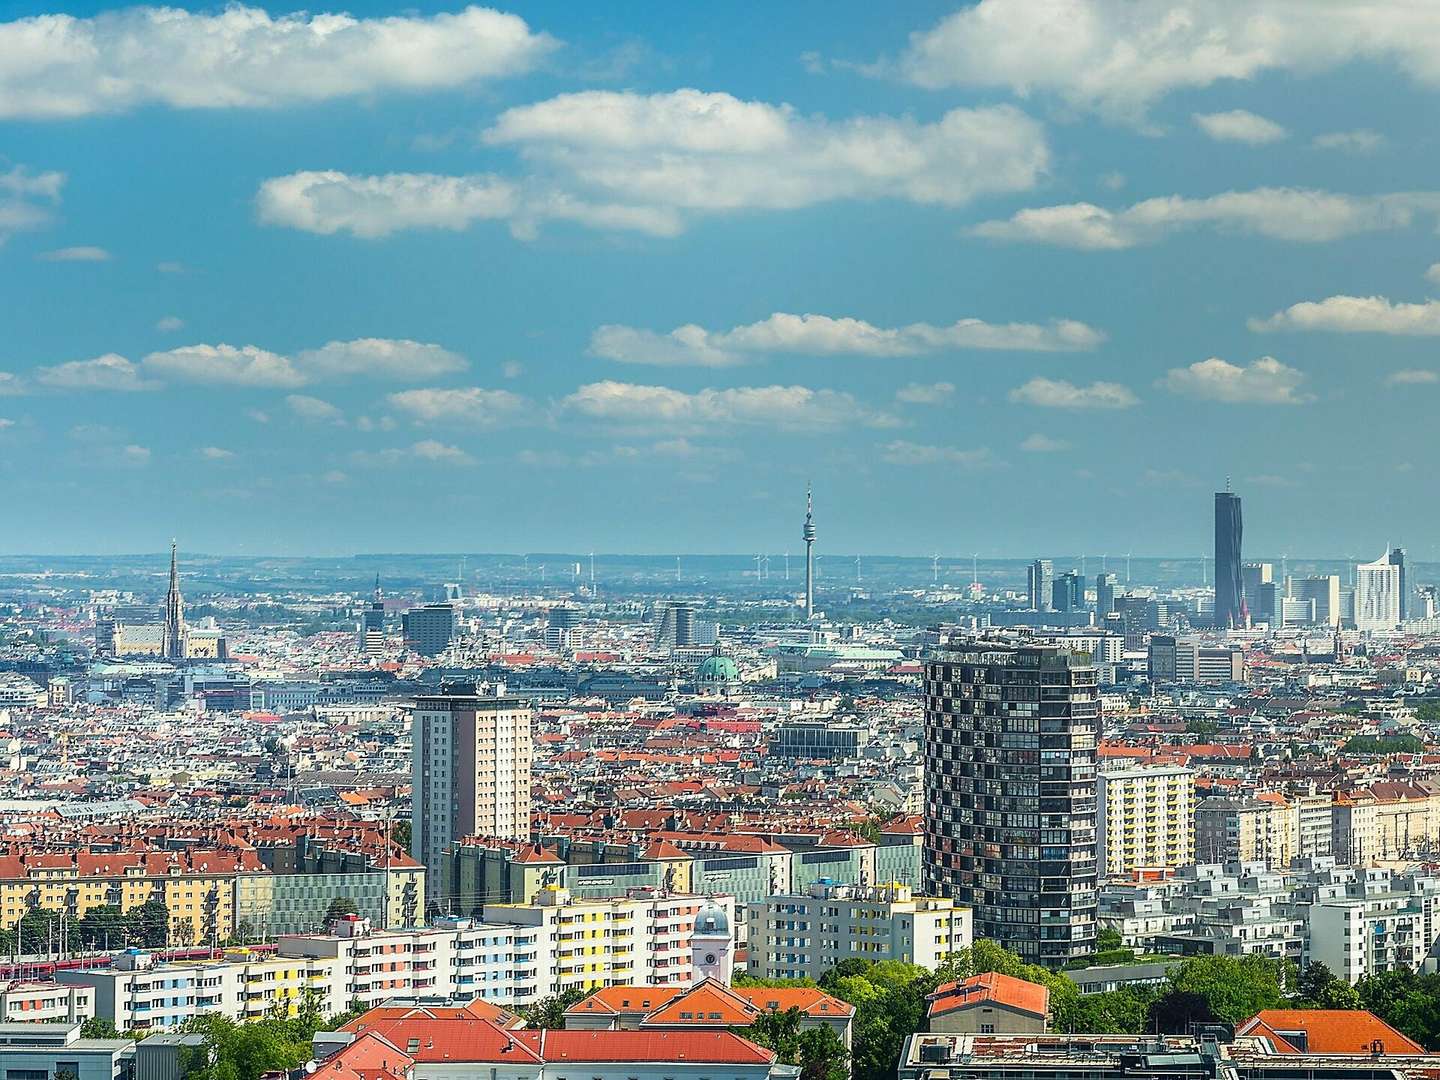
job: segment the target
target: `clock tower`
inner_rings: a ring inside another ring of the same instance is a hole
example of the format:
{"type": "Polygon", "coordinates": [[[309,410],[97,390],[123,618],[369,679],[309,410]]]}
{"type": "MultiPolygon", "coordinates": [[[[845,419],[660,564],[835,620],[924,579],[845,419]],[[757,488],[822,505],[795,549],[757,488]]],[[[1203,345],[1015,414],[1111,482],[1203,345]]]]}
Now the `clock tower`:
{"type": "Polygon", "coordinates": [[[711,900],[696,912],[692,933],[691,944],[693,981],[697,984],[710,978],[727,986],[731,981],[733,962],[731,915],[722,907],[711,900]]]}

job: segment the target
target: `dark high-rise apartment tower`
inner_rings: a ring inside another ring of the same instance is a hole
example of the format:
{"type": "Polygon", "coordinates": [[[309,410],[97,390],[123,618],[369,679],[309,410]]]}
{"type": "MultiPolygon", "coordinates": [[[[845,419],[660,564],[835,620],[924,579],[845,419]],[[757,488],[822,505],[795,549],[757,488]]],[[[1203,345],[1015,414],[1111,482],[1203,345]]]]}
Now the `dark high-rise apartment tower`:
{"type": "Polygon", "coordinates": [[[1027,570],[1027,588],[1031,609],[1037,611],[1046,611],[1051,609],[1053,602],[1053,563],[1049,560],[1035,560],[1027,570]]]}
{"type": "Polygon", "coordinates": [[[1241,559],[1243,527],[1240,496],[1227,490],[1215,493],[1214,600],[1214,626],[1221,628],[1243,628],[1247,622],[1241,559]]]}
{"type": "Polygon", "coordinates": [[[1108,573],[1097,574],[1095,581],[1097,598],[1096,615],[1096,622],[1103,625],[1105,618],[1115,610],[1115,576],[1108,573]]]}
{"type": "Polygon", "coordinates": [[[1410,604],[1409,589],[1410,585],[1405,557],[1405,551],[1403,547],[1394,547],[1390,553],[1390,563],[1399,567],[1399,615],[1402,623],[1410,618],[1410,604]]]}
{"type": "Polygon", "coordinates": [[[1096,749],[1100,718],[1096,671],[1085,658],[1057,647],[973,641],[949,643],[925,660],[925,827],[923,885],[926,895],[950,897],[973,908],[975,937],[988,937],[1032,962],[1056,967],[1094,951],[1097,903],[1096,832],[1096,749]]]}
{"type": "Polygon", "coordinates": [[[1063,612],[1079,611],[1084,609],[1084,579],[1073,569],[1055,579],[1052,591],[1052,603],[1056,611],[1063,612]]]}

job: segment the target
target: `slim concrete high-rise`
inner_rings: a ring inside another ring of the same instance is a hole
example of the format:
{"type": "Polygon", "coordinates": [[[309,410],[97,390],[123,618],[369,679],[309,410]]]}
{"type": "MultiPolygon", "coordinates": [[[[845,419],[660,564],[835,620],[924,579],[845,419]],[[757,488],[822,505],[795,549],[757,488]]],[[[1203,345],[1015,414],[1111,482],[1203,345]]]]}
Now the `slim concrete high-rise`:
{"type": "Polygon", "coordinates": [[[925,663],[925,829],[922,888],[927,895],[949,897],[974,908],[974,936],[989,938],[1033,962],[1056,967],[1093,951],[1096,932],[1097,890],[1096,750],[1100,716],[1096,671],[1086,658],[1055,646],[1038,646],[980,640],[946,644],[925,663]]]}
{"type": "Polygon", "coordinates": [[[1035,560],[1027,569],[1027,590],[1031,609],[1035,611],[1047,611],[1053,608],[1053,564],[1051,560],[1035,560]]]}
{"type": "Polygon", "coordinates": [[[456,840],[471,836],[526,841],[530,834],[532,741],[530,705],[523,698],[452,692],[418,697],[412,710],[412,855],[429,869],[435,884],[427,884],[427,891],[436,896],[451,895],[443,851],[456,840]]]}
{"type": "Polygon", "coordinates": [[[178,660],[185,658],[185,627],[183,599],[180,591],[178,575],[177,544],[172,540],[172,547],[168,588],[164,605],[162,653],[166,659],[178,660]]]}
{"type": "Polygon", "coordinates": [[[808,621],[814,617],[814,563],[813,548],[816,538],[816,530],[813,519],[813,506],[811,489],[807,485],[807,509],[802,534],[806,548],[805,595],[804,605],[805,617],[808,621]]]}
{"type": "Polygon", "coordinates": [[[1405,551],[1403,547],[1395,547],[1390,550],[1390,562],[1399,568],[1399,619],[1403,624],[1410,616],[1410,583],[1406,564],[1405,551]]]}
{"type": "Polygon", "coordinates": [[[1096,623],[1103,625],[1106,617],[1115,611],[1115,577],[1107,572],[1096,575],[1095,581],[1097,598],[1096,613],[1096,623]]]}
{"type": "Polygon", "coordinates": [[[1242,563],[1242,591],[1247,613],[1253,622],[1271,623],[1275,620],[1274,589],[1265,590],[1264,586],[1273,584],[1273,564],[1265,562],[1242,563]]]}
{"type": "Polygon", "coordinates": [[[1215,493],[1214,522],[1214,597],[1214,625],[1219,628],[1243,628],[1247,622],[1241,559],[1243,526],[1240,495],[1227,491],[1215,493]]]}

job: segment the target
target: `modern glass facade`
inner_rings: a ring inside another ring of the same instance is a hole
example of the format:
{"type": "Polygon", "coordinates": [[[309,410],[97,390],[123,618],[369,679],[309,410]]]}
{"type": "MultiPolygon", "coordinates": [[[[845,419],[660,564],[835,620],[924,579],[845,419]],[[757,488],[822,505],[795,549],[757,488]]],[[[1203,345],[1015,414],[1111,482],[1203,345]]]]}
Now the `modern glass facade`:
{"type": "Polygon", "coordinates": [[[1240,495],[1227,491],[1215,493],[1214,602],[1214,626],[1222,628],[1243,628],[1247,622],[1241,559],[1243,526],[1240,495]]]}
{"type": "Polygon", "coordinates": [[[993,939],[1032,962],[1055,966],[1093,951],[1096,910],[1096,745],[1100,718],[1096,673],[1085,657],[1054,647],[982,642],[955,643],[926,661],[926,739],[924,892],[973,907],[975,937],[993,939]]]}

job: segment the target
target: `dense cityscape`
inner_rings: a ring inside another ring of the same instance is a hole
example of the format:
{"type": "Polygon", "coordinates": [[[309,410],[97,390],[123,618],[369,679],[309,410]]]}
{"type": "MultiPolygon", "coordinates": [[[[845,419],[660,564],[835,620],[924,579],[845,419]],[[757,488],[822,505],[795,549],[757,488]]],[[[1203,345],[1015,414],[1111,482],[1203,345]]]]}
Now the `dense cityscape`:
{"type": "Polygon", "coordinates": [[[1440,1080],[1440,502],[1430,497],[1440,376],[1440,0],[729,0],[725,3],[397,0],[7,0],[0,4],[0,1080],[1440,1080]]]}
{"type": "MultiPolygon", "coordinates": [[[[1123,1070],[1135,1055],[1187,1061],[1186,1075],[1306,1068],[1324,1076],[1427,1067],[1440,1020],[1440,633],[1433,585],[1399,546],[1337,572],[1247,558],[1240,493],[1214,495],[1214,549],[1198,583],[1162,560],[1082,561],[876,560],[883,583],[821,577],[822,520],[808,494],[791,574],[772,557],[697,560],[584,556],[345,559],[324,571],[237,559],[188,561],[184,552],[43,570],[0,559],[1,927],[7,982],[0,1000],[10,1052],[88,1076],[198,1067],[185,1053],[281,1024],[305,1060],[362,1077],[463,1061],[479,1068],[514,1053],[546,1073],[561,1061],[620,1062],[633,1071],[657,1053],[669,1072],[926,1077],[940,1068],[989,1077],[1010,1068],[1123,1070]]],[[[302,1065],[271,1044],[267,1071],[302,1065]]]]}

